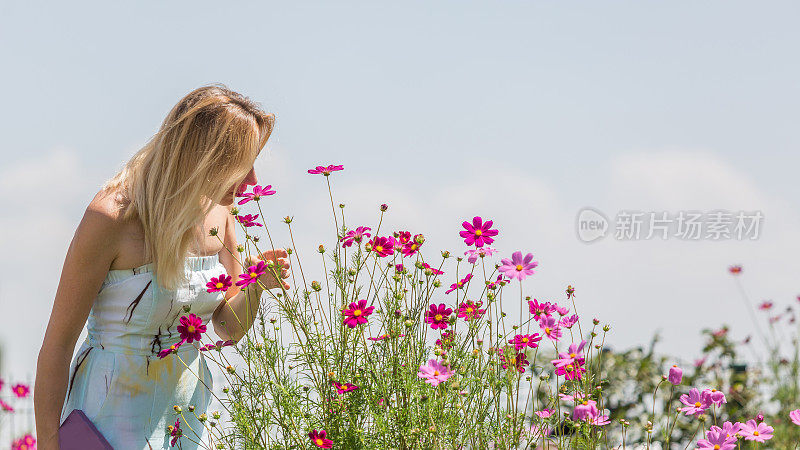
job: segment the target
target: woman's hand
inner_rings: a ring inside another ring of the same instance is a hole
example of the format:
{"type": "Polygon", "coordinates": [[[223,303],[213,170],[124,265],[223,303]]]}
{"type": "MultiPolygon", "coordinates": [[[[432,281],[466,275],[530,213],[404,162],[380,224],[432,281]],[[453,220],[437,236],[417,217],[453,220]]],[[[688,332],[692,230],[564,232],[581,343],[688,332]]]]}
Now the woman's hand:
{"type": "Polygon", "coordinates": [[[248,267],[257,264],[262,259],[267,265],[269,261],[273,261],[275,265],[271,270],[268,266],[265,274],[259,276],[259,281],[268,289],[276,288],[281,286],[287,290],[291,287],[282,279],[287,278],[291,275],[290,264],[287,251],[283,248],[279,248],[274,250],[269,250],[264,252],[256,258],[249,256],[245,259],[248,267]],[[280,279],[276,278],[273,272],[280,273],[280,279]]]}

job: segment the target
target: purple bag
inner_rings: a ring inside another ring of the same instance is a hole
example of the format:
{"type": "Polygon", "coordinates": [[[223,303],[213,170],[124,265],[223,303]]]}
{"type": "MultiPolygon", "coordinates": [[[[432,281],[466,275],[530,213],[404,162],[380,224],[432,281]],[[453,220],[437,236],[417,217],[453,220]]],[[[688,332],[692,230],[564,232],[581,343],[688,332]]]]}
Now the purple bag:
{"type": "Polygon", "coordinates": [[[82,410],[78,409],[74,409],[60,426],[59,431],[59,446],[61,450],[113,450],[113,448],[82,410]]]}

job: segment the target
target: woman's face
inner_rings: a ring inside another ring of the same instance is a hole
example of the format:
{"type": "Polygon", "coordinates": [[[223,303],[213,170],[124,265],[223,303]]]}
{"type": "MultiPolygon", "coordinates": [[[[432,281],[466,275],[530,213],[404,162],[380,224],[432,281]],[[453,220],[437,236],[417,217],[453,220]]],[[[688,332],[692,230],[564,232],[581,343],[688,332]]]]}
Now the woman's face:
{"type": "Polygon", "coordinates": [[[228,193],[222,198],[221,204],[225,206],[231,205],[234,201],[236,196],[243,194],[246,190],[248,186],[252,185],[256,185],[258,182],[254,169],[253,166],[241,183],[237,187],[236,185],[232,186],[228,193]]]}

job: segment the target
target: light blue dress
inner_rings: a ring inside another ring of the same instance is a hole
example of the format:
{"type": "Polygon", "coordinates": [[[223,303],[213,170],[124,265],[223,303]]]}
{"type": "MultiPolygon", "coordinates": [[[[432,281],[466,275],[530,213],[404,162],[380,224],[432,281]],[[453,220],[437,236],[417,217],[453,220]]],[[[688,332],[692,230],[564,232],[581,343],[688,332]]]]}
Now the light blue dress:
{"type": "Polygon", "coordinates": [[[159,285],[151,263],[132,269],[109,270],[89,314],[87,324],[88,336],[83,342],[70,365],[68,391],[61,415],[61,424],[73,409],[81,409],[116,450],[168,449],[171,437],[166,429],[179,417],[184,435],[174,448],[191,449],[216,447],[209,440],[208,421],[203,425],[196,417],[205,412],[212,421],[208,407],[212,398],[213,380],[205,359],[205,353],[197,349],[205,343],[212,343],[211,315],[224,298],[224,292],[207,293],[206,282],[226,272],[217,255],[186,257],[186,267],[189,283],[170,291],[159,285]],[[161,359],[156,356],[160,350],[180,341],[179,317],[191,313],[198,315],[208,327],[202,343],[184,343],[176,353],[161,359]],[[174,411],[175,404],[182,408],[183,416],[174,411]],[[194,413],[188,410],[188,405],[195,405],[194,413]],[[202,442],[199,446],[187,438],[202,442]],[[183,310],[188,304],[190,312],[183,310]]]}

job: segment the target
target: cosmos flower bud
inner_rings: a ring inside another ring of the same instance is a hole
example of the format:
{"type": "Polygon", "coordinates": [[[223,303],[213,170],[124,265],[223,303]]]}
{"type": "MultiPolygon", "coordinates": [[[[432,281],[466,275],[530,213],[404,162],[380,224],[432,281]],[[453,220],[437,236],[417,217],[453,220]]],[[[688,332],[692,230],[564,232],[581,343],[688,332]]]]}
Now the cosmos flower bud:
{"type": "Polygon", "coordinates": [[[237,244],[237,252],[241,253],[245,251],[245,249],[243,245],[239,244],[238,246],[237,244]]]}
{"type": "Polygon", "coordinates": [[[678,365],[673,365],[669,370],[668,380],[674,385],[678,385],[681,383],[683,374],[682,369],[677,366],[678,365]]]}
{"type": "Polygon", "coordinates": [[[317,292],[321,291],[321,286],[320,282],[316,281],[312,281],[311,286],[313,290],[317,292]]]}
{"type": "Polygon", "coordinates": [[[180,413],[182,410],[183,409],[179,406],[177,405],[176,404],[173,408],[175,412],[180,413]]]}
{"type": "Polygon", "coordinates": [[[211,236],[217,236],[218,234],[218,227],[214,227],[210,229],[209,234],[211,236]]]}
{"type": "Polygon", "coordinates": [[[384,212],[388,209],[388,205],[386,204],[382,204],[380,205],[380,209],[383,213],[384,212]]]}
{"type": "Polygon", "coordinates": [[[283,219],[286,224],[290,224],[292,221],[292,217],[288,216],[285,216],[284,219],[283,219]]]}
{"type": "Polygon", "coordinates": [[[226,368],[227,372],[232,374],[235,373],[235,367],[228,365],[226,368]]]}
{"type": "Polygon", "coordinates": [[[600,324],[599,323],[599,320],[596,318],[593,319],[593,324],[596,325],[600,324]]]}
{"type": "Polygon", "coordinates": [[[191,309],[191,305],[190,305],[186,304],[188,305],[183,305],[183,311],[185,312],[189,312],[191,309]]]}
{"type": "Polygon", "coordinates": [[[189,411],[192,412],[195,410],[195,406],[193,405],[189,405],[188,408],[189,411]]]}
{"type": "Polygon", "coordinates": [[[344,203],[340,203],[339,206],[341,209],[344,209],[345,205],[344,203]]]}
{"type": "Polygon", "coordinates": [[[220,417],[220,413],[219,411],[215,411],[212,413],[212,417],[215,419],[219,419],[220,417]]]}
{"type": "Polygon", "coordinates": [[[325,249],[323,245],[321,243],[318,247],[318,252],[322,254],[325,252],[325,249]]]}
{"type": "Polygon", "coordinates": [[[232,207],[230,213],[235,216],[238,215],[239,212],[238,207],[232,207]]]}

